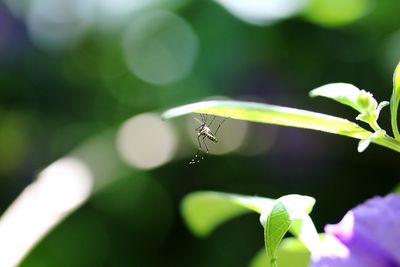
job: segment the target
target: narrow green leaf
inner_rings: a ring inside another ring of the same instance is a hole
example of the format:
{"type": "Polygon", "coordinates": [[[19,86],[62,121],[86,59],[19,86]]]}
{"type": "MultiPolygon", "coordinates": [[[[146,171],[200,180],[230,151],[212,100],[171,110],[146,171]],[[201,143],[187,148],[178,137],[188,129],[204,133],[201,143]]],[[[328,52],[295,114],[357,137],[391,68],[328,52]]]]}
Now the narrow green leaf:
{"type": "Polygon", "coordinates": [[[224,193],[207,191],[201,191],[189,194],[182,200],[181,211],[186,223],[193,233],[199,236],[207,236],[219,226],[229,220],[252,211],[260,213],[264,210],[271,209],[274,200],[272,199],[224,193]]]}
{"type": "Polygon", "coordinates": [[[162,114],[163,119],[168,119],[193,112],[204,113],[221,116],[250,121],[302,128],[317,130],[351,137],[361,139],[368,137],[371,133],[356,124],[345,119],[320,113],[297,109],[273,105],[250,102],[234,101],[227,101],[222,100],[218,101],[209,101],[199,102],[182,106],[168,110],[162,114]]]}
{"type": "MultiPolygon", "coordinates": [[[[308,266],[310,259],[310,253],[304,245],[298,240],[294,238],[284,238],[279,246],[276,254],[279,259],[279,267],[304,267],[308,266]]],[[[250,262],[249,267],[265,267],[269,265],[269,259],[265,251],[265,249],[261,249],[250,262]]]]}
{"type": "Polygon", "coordinates": [[[398,109],[400,98],[400,61],[396,68],[393,77],[393,89],[390,106],[391,114],[391,121],[393,132],[394,135],[396,140],[400,140],[400,134],[398,128],[398,124],[397,119],[398,109]]]}
{"type": "MultiPolygon", "coordinates": [[[[194,103],[170,109],[162,114],[162,119],[169,119],[194,112],[199,113],[204,113],[236,119],[272,124],[302,128],[315,130],[342,135],[358,139],[364,139],[369,137],[372,133],[364,129],[356,124],[345,119],[324,114],[310,111],[273,105],[250,102],[236,101],[226,101],[221,100],[217,101],[207,101],[194,103]]],[[[387,136],[384,138],[379,138],[372,141],[374,143],[387,147],[396,151],[400,152],[400,143],[387,136]]]]}
{"type": "Polygon", "coordinates": [[[264,226],[264,237],[265,247],[267,252],[268,258],[269,256],[271,266],[277,265],[276,261],[277,261],[276,251],[282,239],[286,233],[289,229],[292,222],[289,212],[286,206],[282,202],[277,202],[273,207],[266,220],[264,226]]]}

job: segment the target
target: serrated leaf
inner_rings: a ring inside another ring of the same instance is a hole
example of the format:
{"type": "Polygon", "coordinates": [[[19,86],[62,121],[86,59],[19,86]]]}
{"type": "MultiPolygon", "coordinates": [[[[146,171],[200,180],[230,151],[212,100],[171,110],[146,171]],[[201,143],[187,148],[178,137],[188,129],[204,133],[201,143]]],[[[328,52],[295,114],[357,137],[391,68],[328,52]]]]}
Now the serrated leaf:
{"type": "MultiPolygon", "coordinates": [[[[194,112],[220,116],[249,121],[271,124],[316,130],[331,133],[342,135],[358,139],[364,139],[369,137],[372,133],[364,129],[356,124],[345,119],[311,111],[266,104],[250,102],[218,100],[219,101],[204,101],[173,108],[166,111],[162,114],[162,119],[169,119],[194,112]]],[[[400,143],[387,136],[386,137],[373,140],[374,143],[387,147],[396,151],[400,152],[400,143]]]]}
{"type": "MultiPolygon", "coordinates": [[[[310,253],[304,245],[298,240],[294,238],[284,238],[279,246],[276,254],[279,259],[279,267],[304,267],[308,266],[310,259],[310,253]]],[[[250,262],[249,267],[265,267],[269,266],[269,259],[265,251],[265,249],[261,249],[250,262]]]]}
{"type": "Polygon", "coordinates": [[[267,217],[264,224],[264,238],[265,246],[271,265],[272,266],[276,266],[277,257],[276,255],[276,251],[282,239],[289,229],[292,222],[290,216],[289,211],[285,205],[281,202],[277,202],[273,207],[271,211],[267,217]]]}
{"type": "Polygon", "coordinates": [[[264,210],[271,208],[274,200],[266,198],[247,196],[217,192],[207,191],[202,191],[189,194],[183,199],[181,207],[182,214],[188,227],[198,236],[207,236],[219,226],[229,220],[252,211],[260,213],[264,210]]]}
{"type": "Polygon", "coordinates": [[[398,109],[400,98],[400,63],[399,63],[396,68],[393,77],[393,89],[390,106],[391,114],[391,121],[393,132],[395,139],[400,140],[400,134],[398,128],[397,119],[398,109]]]}

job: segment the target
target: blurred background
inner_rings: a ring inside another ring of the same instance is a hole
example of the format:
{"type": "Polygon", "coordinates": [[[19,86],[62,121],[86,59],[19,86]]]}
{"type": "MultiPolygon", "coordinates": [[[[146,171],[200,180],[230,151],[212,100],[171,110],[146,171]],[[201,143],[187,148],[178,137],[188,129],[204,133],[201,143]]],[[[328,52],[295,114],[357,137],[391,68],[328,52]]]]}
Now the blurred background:
{"type": "MultiPolygon", "coordinates": [[[[164,122],[160,118],[161,112],[171,107],[207,99],[225,99],[248,100],[307,109],[355,120],[357,113],[349,108],[325,99],[310,99],[307,94],[311,89],[330,82],[348,82],[372,92],[378,101],[389,100],[392,88],[392,74],[400,58],[400,2],[371,0],[253,0],[245,1],[225,0],[205,1],[171,0],[3,0],[0,4],[0,208],[3,213],[17,196],[49,165],[61,158],[72,157],[86,166],[93,180],[87,202],[69,216],[36,246],[20,266],[26,267],[69,266],[246,266],[263,244],[263,232],[256,215],[247,215],[230,222],[205,239],[197,239],[186,229],[180,214],[180,201],[188,193],[198,190],[214,190],[275,198],[290,193],[306,194],[317,198],[317,203],[311,215],[320,232],[325,224],[338,222],[348,209],[370,197],[388,193],[399,181],[397,153],[375,145],[370,146],[364,153],[357,153],[357,140],[312,131],[227,120],[218,132],[219,144],[209,144],[210,154],[198,164],[188,165],[197,150],[194,114],[164,122]]],[[[390,111],[386,107],[382,113],[380,123],[383,128],[390,132],[390,111]]],[[[75,197],[75,190],[64,197],[75,197]]],[[[213,127],[223,120],[217,117],[213,127]]]]}

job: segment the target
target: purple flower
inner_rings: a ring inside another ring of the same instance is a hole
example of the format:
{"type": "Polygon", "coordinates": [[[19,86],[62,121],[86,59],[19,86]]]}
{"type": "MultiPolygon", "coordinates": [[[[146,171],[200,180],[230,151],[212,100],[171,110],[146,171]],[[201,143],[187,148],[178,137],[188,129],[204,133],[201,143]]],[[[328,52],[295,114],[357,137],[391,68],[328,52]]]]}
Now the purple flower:
{"type": "Polygon", "coordinates": [[[400,195],[396,195],[392,194],[385,197],[375,197],[356,207],[347,213],[344,217],[341,222],[335,225],[328,225],[325,227],[326,237],[317,251],[313,253],[311,267],[400,267],[400,195]]]}

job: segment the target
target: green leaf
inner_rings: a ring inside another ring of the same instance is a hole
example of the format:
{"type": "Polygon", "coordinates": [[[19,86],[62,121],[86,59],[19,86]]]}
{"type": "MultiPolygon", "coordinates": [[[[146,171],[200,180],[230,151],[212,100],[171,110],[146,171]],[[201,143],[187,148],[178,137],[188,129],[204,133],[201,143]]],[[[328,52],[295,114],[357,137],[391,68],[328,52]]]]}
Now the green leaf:
{"type": "Polygon", "coordinates": [[[267,212],[261,215],[261,222],[264,227],[264,235],[265,247],[272,266],[276,263],[277,259],[276,250],[278,247],[280,242],[286,233],[289,230],[305,244],[311,252],[319,243],[318,234],[312,221],[308,215],[311,211],[315,203],[315,198],[293,194],[281,197],[275,201],[275,204],[270,212],[267,212]]]}
{"type": "Polygon", "coordinates": [[[292,195],[287,195],[280,198],[276,201],[280,201],[285,204],[289,212],[292,223],[290,228],[290,232],[296,237],[312,252],[319,243],[318,233],[311,219],[308,214],[311,213],[313,207],[315,203],[315,199],[311,197],[294,194],[290,194],[292,195]]]}
{"type": "MultiPolygon", "coordinates": [[[[308,266],[310,259],[310,253],[304,245],[298,240],[294,238],[284,238],[279,246],[276,254],[279,259],[279,267],[304,267],[308,266]]],[[[269,265],[269,259],[265,251],[265,249],[261,249],[252,260],[249,265],[249,267],[265,267],[269,265]]]]}
{"type": "MultiPolygon", "coordinates": [[[[310,111],[273,105],[250,102],[218,100],[220,101],[204,101],[186,105],[170,109],[162,114],[162,119],[169,119],[194,112],[214,115],[249,121],[295,127],[315,130],[342,135],[358,139],[364,139],[369,137],[372,133],[362,128],[356,124],[345,119],[324,114],[310,111]]],[[[396,151],[400,152],[400,143],[389,137],[385,136],[384,138],[379,138],[372,141],[374,143],[387,147],[396,151]]]]}
{"type": "Polygon", "coordinates": [[[276,251],[280,242],[288,230],[289,230],[303,242],[310,250],[315,248],[319,243],[318,235],[314,225],[307,214],[311,212],[312,208],[315,203],[315,199],[310,197],[293,194],[282,197],[276,200],[272,210],[262,214],[261,217],[261,222],[264,227],[264,238],[267,254],[269,258],[272,266],[276,265],[277,258],[276,251]]]}
{"type": "Polygon", "coordinates": [[[277,202],[273,207],[271,211],[268,215],[265,221],[264,226],[264,238],[265,246],[270,262],[271,266],[277,266],[277,260],[276,251],[282,239],[286,233],[289,229],[292,222],[289,212],[286,206],[282,202],[277,202]]]}
{"type": "Polygon", "coordinates": [[[168,110],[162,114],[162,119],[168,119],[193,112],[215,115],[250,121],[302,128],[317,130],[351,137],[361,139],[367,138],[371,133],[356,124],[345,119],[340,118],[320,113],[274,105],[265,104],[250,102],[218,100],[220,101],[209,101],[199,102],[182,106],[168,110]]]}
{"type": "Polygon", "coordinates": [[[260,197],[246,196],[235,194],[207,191],[199,191],[187,195],[182,202],[181,210],[186,223],[191,230],[198,236],[207,236],[219,226],[229,220],[252,211],[260,214],[260,221],[264,229],[265,243],[268,253],[274,265],[276,262],[276,249],[284,235],[289,230],[303,242],[309,249],[316,246],[316,242],[318,242],[318,236],[315,240],[316,232],[315,227],[307,214],[311,212],[312,208],[315,203],[315,199],[311,197],[293,194],[284,196],[276,200],[260,197]]]}
{"type": "Polygon", "coordinates": [[[229,220],[252,211],[260,213],[264,210],[271,209],[274,200],[266,198],[246,196],[224,193],[208,191],[202,191],[189,194],[182,200],[181,210],[186,223],[193,233],[199,236],[207,236],[219,226],[229,220]]]}
{"type": "Polygon", "coordinates": [[[320,96],[326,97],[334,100],[351,107],[358,111],[360,114],[355,118],[369,124],[375,131],[380,130],[380,128],[377,122],[381,109],[389,104],[386,100],[378,104],[371,93],[364,90],[359,89],[353,85],[345,83],[332,83],[317,88],[311,91],[310,94],[311,97],[320,96]]]}
{"type": "MultiPolygon", "coordinates": [[[[312,97],[320,96],[332,99],[349,106],[353,108],[362,113],[364,109],[361,105],[369,105],[369,103],[363,103],[360,105],[357,100],[360,94],[361,90],[355,86],[351,84],[345,83],[330,83],[314,89],[308,94],[312,97]]],[[[365,98],[360,101],[364,102],[369,100],[365,98]]]]}
{"type": "Polygon", "coordinates": [[[393,90],[391,99],[390,103],[391,117],[391,121],[393,132],[394,135],[396,140],[400,140],[400,134],[398,128],[397,119],[398,109],[400,98],[400,61],[396,68],[393,77],[393,90]]]}

